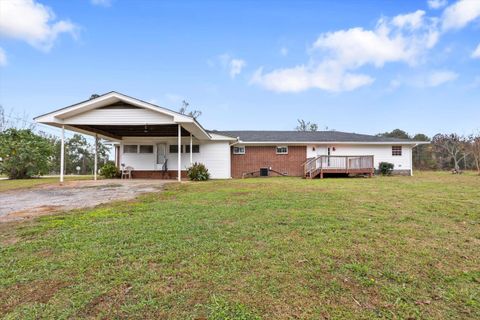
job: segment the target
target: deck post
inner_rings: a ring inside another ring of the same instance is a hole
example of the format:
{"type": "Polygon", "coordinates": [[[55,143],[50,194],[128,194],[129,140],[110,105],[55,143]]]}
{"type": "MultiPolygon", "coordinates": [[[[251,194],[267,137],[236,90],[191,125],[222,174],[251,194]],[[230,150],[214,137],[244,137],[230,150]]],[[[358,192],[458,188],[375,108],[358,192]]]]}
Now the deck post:
{"type": "Polygon", "coordinates": [[[177,173],[177,180],[180,181],[181,181],[181,153],[182,149],[181,142],[181,126],[182,125],[178,124],[178,154],[177,173]]]}
{"type": "MultiPolygon", "coordinates": [[[[416,145],[410,149],[410,176],[413,176],[413,149],[416,145]]],[[[465,161],[465,156],[464,159],[465,161]]]]}
{"type": "Polygon", "coordinates": [[[61,142],[60,161],[60,182],[63,183],[64,179],[64,154],[65,142],[64,144],[65,136],[65,127],[66,126],[62,125],[61,136],[61,142]]]}
{"type": "Polygon", "coordinates": [[[375,173],[375,166],[374,161],[374,157],[372,154],[371,159],[371,172],[370,177],[374,177],[373,176],[375,173]]]}
{"type": "Polygon", "coordinates": [[[190,135],[190,165],[194,164],[193,163],[193,138],[191,133],[190,135]]]}
{"type": "Polygon", "coordinates": [[[94,159],[94,180],[97,180],[98,162],[98,134],[95,134],[95,142],[94,159]]]}

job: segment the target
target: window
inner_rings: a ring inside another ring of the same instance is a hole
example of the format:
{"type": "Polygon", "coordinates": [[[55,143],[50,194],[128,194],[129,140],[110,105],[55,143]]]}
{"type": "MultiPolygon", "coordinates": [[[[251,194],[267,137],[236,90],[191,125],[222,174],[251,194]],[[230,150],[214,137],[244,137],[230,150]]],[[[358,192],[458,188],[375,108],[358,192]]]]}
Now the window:
{"type": "Polygon", "coordinates": [[[392,146],[392,156],[401,156],[402,154],[402,146],[392,146]]]}
{"type": "Polygon", "coordinates": [[[288,147],[286,146],[277,146],[276,149],[276,153],[279,154],[288,154],[288,147]]]}
{"type": "Polygon", "coordinates": [[[233,154],[245,154],[245,147],[243,146],[237,146],[233,147],[233,154]]]}
{"type": "Polygon", "coordinates": [[[136,145],[124,145],[123,150],[124,153],[137,153],[138,146],[136,145]]]}
{"type": "Polygon", "coordinates": [[[139,149],[139,153],[148,154],[153,153],[153,145],[140,145],[139,149]]]}
{"type": "MultiPolygon", "coordinates": [[[[199,145],[192,145],[192,153],[198,153],[200,152],[200,148],[199,145]]],[[[190,153],[190,145],[185,145],[185,153],[190,153]]]]}
{"type": "MultiPolygon", "coordinates": [[[[169,153],[178,153],[178,145],[169,145],[169,153]]],[[[180,146],[181,148],[180,152],[183,153],[183,147],[182,145],[180,146]]]]}

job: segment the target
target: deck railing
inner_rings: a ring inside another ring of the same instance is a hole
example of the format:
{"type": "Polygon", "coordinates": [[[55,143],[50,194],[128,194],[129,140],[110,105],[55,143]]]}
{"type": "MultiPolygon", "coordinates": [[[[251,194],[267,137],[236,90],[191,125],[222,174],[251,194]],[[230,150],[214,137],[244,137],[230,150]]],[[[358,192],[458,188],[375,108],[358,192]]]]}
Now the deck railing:
{"type": "Polygon", "coordinates": [[[326,173],[330,172],[341,173],[373,173],[374,165],[374,160],[372,155],[360,156],[334,156],[322,155],[315,158],[311,158],[304,163],[304,175],[311,178],[320,173],[326,173]]]}

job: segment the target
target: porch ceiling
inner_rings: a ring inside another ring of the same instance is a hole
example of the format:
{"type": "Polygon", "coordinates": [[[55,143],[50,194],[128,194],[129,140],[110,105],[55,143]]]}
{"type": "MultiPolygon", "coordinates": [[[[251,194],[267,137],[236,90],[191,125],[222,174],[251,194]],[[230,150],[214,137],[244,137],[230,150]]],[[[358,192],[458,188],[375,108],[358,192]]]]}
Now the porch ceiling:
{"type": "MultiPolygon", "coordinates": [[[[178,125],[174,124],[169,124],[165,125],[97,125],[71,125],[74,127],[83,130],[92,132],[120,140],[123,137],[177,137],[178,133],[178,125]]],[[[189,136],[191,133],[182,127],[181,134],[183,136],[189,136]]]]}

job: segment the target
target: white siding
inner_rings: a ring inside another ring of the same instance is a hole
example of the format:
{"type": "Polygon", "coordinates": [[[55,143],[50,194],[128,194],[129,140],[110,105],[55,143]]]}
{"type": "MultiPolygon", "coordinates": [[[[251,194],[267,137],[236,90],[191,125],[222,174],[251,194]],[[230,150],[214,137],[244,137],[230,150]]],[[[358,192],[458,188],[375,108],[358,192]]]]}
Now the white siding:
{"type": "Polygon", "coordinates": [[[102,124],[107,125],[142,125],[147,123],[150,124],[169,124],[173,123],[173,117],[165,114],[142,108],[134,108],[130,109],[96,109],[79,114],[70,118],[65,119],[65,124],[77,124],[100,125],[102,124]]]}
{"type": "MultiPolygon", "coordinates": [[[[307,157],[315,157],[321,155],[327,155],[327,148],[331,146],[331,155],[374,155],[374,164],[377,169],[380,162],[389,162],[394,164],[394,170],[411,170],[412,168],[411,163],[412,147],[408,145],[402,145],[402,156],[392,156],[392,145],[314,145],[316,146],[310,145],[307,148],[307,157]],[[332,150],[334,146],[335,151],[332,150]],[[315,151],[312,149],[315,148],[315,151]]],[[[400,144],[392,144],[396,146],[400,144]]]]}
{"type": "MultiPolygon", "coordinates": [[[[137,170],[155,170],[155,160],[156,151],[154,146],[154,153],[150,154],[128,153],[124,153],[123,143],[120,148],[120,163],[126,166],[130,166],[137,170]]],[[[150,143],[143,142],[140,144],[148,144],[150,143]]],[[[128,144],[137,144],[135,143],[125,143],[128,144]]]]}
{"type": "MultiPolygon", "coordinates": [[[[144,139],[138,139],[130,138],[122,142],[120,149],[120,162],[137,170],[158,170],[156,167],[156,143],[167,143],[167,164],[168,170],[177,170],[178,157],[178,153],[169,154],[169,145],[177,145],[177,138],[152,138],[148,140],[144,139]],[[123,153],[123,146],[128,144],[145,145],[149,144],[154,146],[154,154],[138,154],[123,153]]],[[[193,162],[199,162],[205,164],[209,171],[212,179],[226,179],[231,177],[230,147],[228,141],[198,141],[194,138],[193,145],[200,145],[200,153],[193,153],[193,162]]],[[[190,153],[181,153],[181,169],[184,170],[190,166],[190,153]]],[[[188,145],[190,141],[189,138],[182,138],[182,145],[188,145]]]]}
{"type": "Polygon", "coordinates": [[[308,158],[312,158],[317,156],[316,150],[316,146],[309,145],[306,147],[307,157],[308,158]]]}

